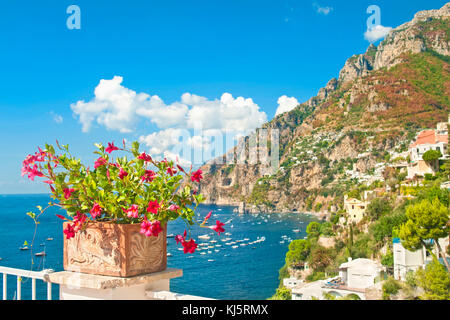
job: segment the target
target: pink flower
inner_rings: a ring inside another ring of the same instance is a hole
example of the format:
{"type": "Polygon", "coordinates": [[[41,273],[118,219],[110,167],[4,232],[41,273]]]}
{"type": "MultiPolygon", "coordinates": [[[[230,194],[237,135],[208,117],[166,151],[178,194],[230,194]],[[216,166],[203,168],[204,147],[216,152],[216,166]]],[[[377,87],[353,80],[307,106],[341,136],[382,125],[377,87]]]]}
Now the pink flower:
{"type": "Polygon", "coordinates": [[[151,156],[147,154],[144,152],[142,153],[138,156],[138,159],[144,160],[146,162],[151,162],[152,160],[151,156]]]}
{"type": "Polygon", "coordinates": [[[123,180],[124,178],[125,177],[129,174],[121,168],[120,167],[120,171],[118,177],[119,175],[119,178],[123,180]]]}
{"type": "Polygon", "coordinates": [[[101,216],[101,213],[102,209],[98,203],[94,203],[94,204],[91,210],[90,211],[91,214],[93,219],[96,219],[100,214],[101,216]]]}
{"type": "Polygon", "coordinates": [[[169,210],[174,211],[176,211],[180,209],[181,208],[177,205],[173,204],[169,206],[169,210]]]}
{"type": "Polygon", "coordinates": [[[202,223],[203,226],[208,220],[211,216],[212,215],[212,211],[210,211],[204,219],[202,223]]]}
{"type": "Polygon", "coordinates": [[[134,204],[127,210],[124,210],[129,218],[138,218],[139,213],[139,209],[138,205],[134,204]]]}
{"type": "Polygon", "coordinates": [[[77,215],[74,218],[74,222],[73,227],[74,225],[74,231],[77,232],[81,229],[87,218],[87,216],[86,215],[81,213],[77,211],[77,215]]]}
{"type": "Polygon", "coordinates": [[[41,177],[45,176],[39,171],[38,170],[36,163],[33,167],[34,168],[31,168],[28,166],[23,167],[22,170],[22,176],[25,176],[23,175],[28,174],[28,178],[32,181],[34,181],[34,179],[36,176],[41,177]]]}
{"type": "Polygon", "coordinates": [[[120,149],[113,144],[115,143],[108,143],[108,147],[104,150],[108,153],[111,153],[113,151],[118,150],[120,149]]]}
{"type": "Polygon", "coordinates": [[[147,212],[152,212],[150,213],[157,214],[158,212],[158,208],[160,208],[160,204],[156,200],[154,201],[150,201],[148,205],[147,212]]]}
{"type": "Polygon", "coordinates": [[[208,227],[211,229],[215,231],[220,235],[220,233],[225,231],[222,227],[226,224],[219,222],[221,221],[216,221],[216,225],[214,226],[208,227]]]}
{"type": "Polygon", "coordinates": [[[184,238],[180,235],[176,235],[175,238],[177,244],[181,243],[179,242],[183,243],[184,242],[184,238]]]}
{"type": "Polygon", "coordinates": [[[145,174],[142,176],[141,180],[148,183],[153,181],[156,175],[156,173],[154,171],[150,170],[146,170],[145,174]]]}
{"type": "Polygon", "coordinates": [[[74,237],[75,235],[75,231],[72,225],[71,224],[67,224],[66,230],[65,228],[63,232],[65,234],[67,239],[70,239],[74,237]]]}
{"type": "Polygon", "coordinates": [[[94,168],[95,169],[96,169],[101,166],[103,166],[107,164],[107,160],[101,157],[99,158],[95,161],[94,168]]]}
{"type": "Polygon", "coordinates": [[[200,169],[192,173],[191,177],[191,181],[193,182],[198,181],[196,182],[200,182],[201,179],[203,179],[202,172],[202,170],[200,169]]]}
{"type": "Polygon", "coordinates": [[[162,230],[160,222],[158,221],[152,222],[154,223],[147,221],[149,220],[144,220],[141,224],[141,228],[140,233],[143,234],[148,237],[153,236],[157,237],[162,230]]]}
{"type": "Polygon", "coordinates": [[[75,192],[75,189],[70,188],[69,190],[69,188],[65,188],[63,191],[64,193],[64,197],[66,200],[70,198],[72,193],[75,192]]]}

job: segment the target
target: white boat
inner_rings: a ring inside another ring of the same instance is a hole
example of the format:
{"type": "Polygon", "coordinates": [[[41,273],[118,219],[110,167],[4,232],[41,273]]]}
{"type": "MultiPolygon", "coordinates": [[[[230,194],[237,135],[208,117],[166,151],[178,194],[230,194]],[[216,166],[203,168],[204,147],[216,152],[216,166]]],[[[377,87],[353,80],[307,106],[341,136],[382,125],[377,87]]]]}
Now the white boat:
{"type": "Polygon", "coordinates": [[[229,236],[233,234],[230,233],[229,232],[225,233],[225,235],[229,236]]]}
{"type": "Polygon", "coordinates": [[[249,244],[241,243],[240,246],[247,246],[249,244]]]}
{"type": "Polygon", "coordinates": [[[249,241],[251,239],[248,238],[244,238],[244,241],[249,241]]]}
{"type": "Polygon", "coordinates": [[[167,238],[174,238],[175,235],[174,234],[171,234],[167,235],[167,238]]]}
{"type": "Polygon", "coordinates": [[[212,259],[208,259],[208,262],[214,262],[214,260],[212,259]]]}
{"type": "Polygon", "coordinates": [[[30,249],[26,246],[18,248],[21,250],[28,250],[30,249]]]}
{"type": "Polygon", "coordinates": [[[238,246],[236,245],[231,247],[234,249],[238,248],[238,246]]]}
{"type": "Polygon", "coordinates": [[[298,233],[301,231],[299,229],[295,229],[294,231],[293,229],[293,232],[298,233]]]}
{"type": "Polygon", "coordinates": [[[210,254],[213,252],[211,251],[206,252],[209,254],[210,254]]]}
{"type": "Polygon", "coordinates": [[[210,243],[217,243],[217,241],[215,240],[211,240],[210,243]]]}
{"type": "Polygon", "coordinates": [[[46,253],[44,252],[38,252],[40,253],[36,253],[35,256],[46,256],[46,253]]]}
{"type": "Polygon", "coordinates": [[[221,251],[216,249],[213,251],[217,252],[221,251]]]}
{"type": "Polygon", "coordinates": [[[206,235],[202,235],[197,237],[200,239],[204,239],[206,240],[210,239],[210,236],[206,235]]]}
{"type": "Polygon", "coordinates": [[[199,253],[202,255],[203,255],[207,254],[204,252],[199,253]]]}
{"type": "Polygon", "coordinates": [[[171,257],[173,255],[171,253],[167,253],[167,257],[171,257]]]}

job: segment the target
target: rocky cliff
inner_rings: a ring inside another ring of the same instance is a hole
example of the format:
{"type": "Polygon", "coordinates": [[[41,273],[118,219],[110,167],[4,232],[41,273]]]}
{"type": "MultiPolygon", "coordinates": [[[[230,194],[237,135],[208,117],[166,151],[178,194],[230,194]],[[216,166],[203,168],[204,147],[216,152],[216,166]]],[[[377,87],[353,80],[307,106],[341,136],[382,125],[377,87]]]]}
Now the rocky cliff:
{"type": "MultiPolygon", "coordinates": [[[[334,210],[342,201],[342,194],[358,182],[372,183],[383,178],[379,165],[387,159],[400,156],[421,128],[434,127],[435,123],[446,120],[450,109],[449,43],[450,39],[450,3],[439,10],[424,11],[416,14],[413,20],[393,30],[378,46],[370,45],[365,54],[352,56],[345,64],[337,79],[330,80],[324,88],[320,89],[317,95],[290,112],[282,114],[263,126],[270,133],[276,128],[279,133],[279,147],[280,165],[273,171],[266,165],[258,162],[251,164],[236,161],[222,165],[212,160],[202,167],[205,178],[201,185],[201,191],[207,198],[208,203],[240,206],[242,210],[251,212],[272,211],[313,211],[334,210]]],[[[243,145],[251,146],[255,134],[240,140],[238,147],[229,151],[228,155],[236,153],[243,145]]]]}

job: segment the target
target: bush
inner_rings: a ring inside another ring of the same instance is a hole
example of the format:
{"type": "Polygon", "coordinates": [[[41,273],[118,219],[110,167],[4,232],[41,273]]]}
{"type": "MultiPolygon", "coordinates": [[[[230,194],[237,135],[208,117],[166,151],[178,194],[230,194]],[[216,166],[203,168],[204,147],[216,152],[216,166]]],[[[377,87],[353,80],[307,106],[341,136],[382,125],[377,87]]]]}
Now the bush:
{"type": "Polygon", "coordinates": [[[281,287],[277,289],[275,295],[270,299],[273,300],[292,300],[292,297],[291,292],[288,288],[282,287],[281,287]]]}
{"type": "Polygon", "coordinates": [[[391,277],[389,277],[383,284],[382,288],[382,292],[383,300],[389,300],[391,295],[396,295],[399,291],[401,289],[401,285],[395,280],[391,277]]]}

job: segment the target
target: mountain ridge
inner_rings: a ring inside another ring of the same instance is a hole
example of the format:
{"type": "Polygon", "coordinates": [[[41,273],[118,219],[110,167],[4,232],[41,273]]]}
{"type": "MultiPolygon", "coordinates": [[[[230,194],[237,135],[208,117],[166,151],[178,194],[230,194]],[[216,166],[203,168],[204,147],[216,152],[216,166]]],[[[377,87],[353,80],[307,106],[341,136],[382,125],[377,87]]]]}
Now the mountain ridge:
{"type": "MultiPolygon", "coordinates": [[[[269,166],[264,164],[220,164],[213,160],[202,166],[205,178],[200,186],[208,204],[241,206],[241,211],[259,212],[308,211],[319,208],[331,209],[338,206],[343,194],[356,182],[346,178],[346,171],[355,170],[363,175],[374,171],[377,164],[389,154],[398,154],[406,149],[409,143],[420,129],[432,127],[438,122],[445,120],[450,109],[449,47],[450,27],[450,2],[438,10],[419,11],[412,20],[393,29],[377,47],[371,44],[364,54],[355,55],[347,60],[338,77],[330,80],[325,87],[319,90],[318,94],[291,111],[280,115],[261,127],[270,131],[278,128],[280,139],[280,166],[275,174],[271,174],[269,166]]],[[[240,141],[238,146],[226,153],[231,154],[244,144],[248,144],[256,136],[250,135],[240,141]]]]}

